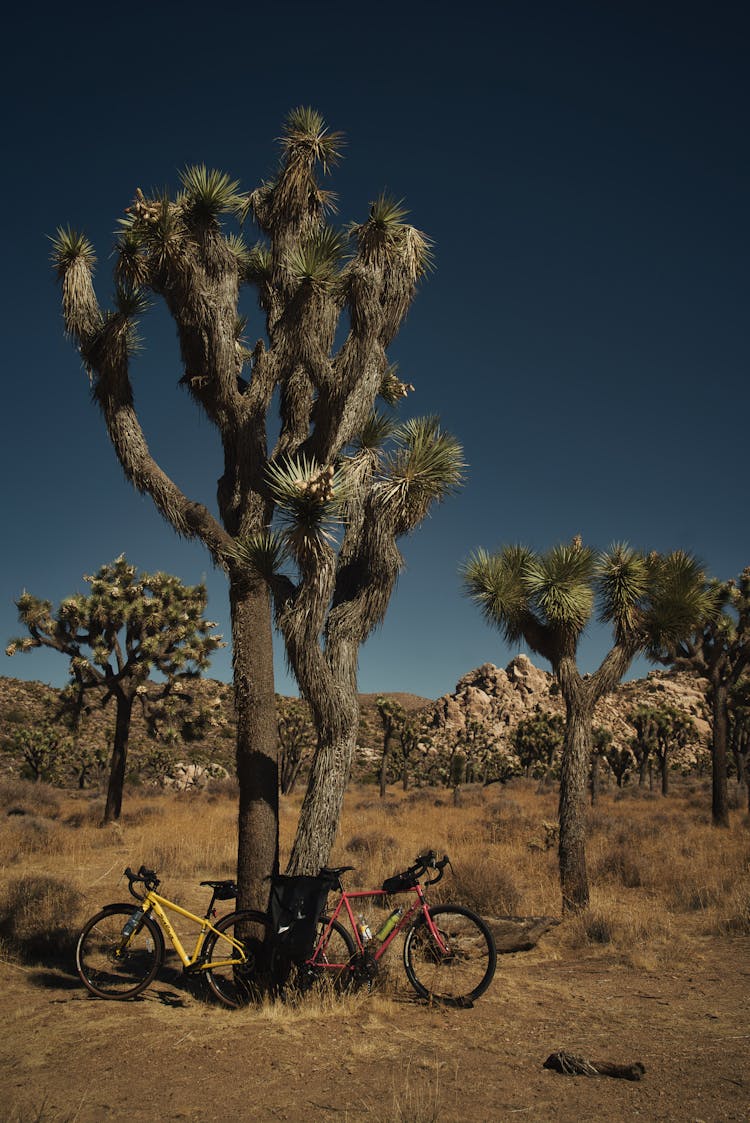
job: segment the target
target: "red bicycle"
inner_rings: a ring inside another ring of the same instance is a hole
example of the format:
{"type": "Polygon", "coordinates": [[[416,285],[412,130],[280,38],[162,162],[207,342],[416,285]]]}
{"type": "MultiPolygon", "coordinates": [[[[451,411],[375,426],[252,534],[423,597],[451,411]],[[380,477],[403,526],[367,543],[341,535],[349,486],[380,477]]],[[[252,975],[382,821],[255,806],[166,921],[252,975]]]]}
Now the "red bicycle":
{"type": "Polygon", "coordinates": [[[413,865],[385,881],[380,889],[346,891],[341,884],[341,876],[355,867],[345,866],[321,871],[341,892],[331,912],[320,915],[313,954],[297,968],[296,982],[303,988],[322,978],[329,978],[337,987],[346,987],[354,983],[372,983],[378,973],[381,960],[398,935],[404,933],[403,962],[408,980],[420,997],[451,1006],[468,1007],[488,989],[494,975],[497,955],[492,933],[483,919],[461,905],[449,904],[428,905],[425,891],[443,879],[445,867],[450,864],[447,854],[438,861],[435,851],[417,856],[413,865]],[[401,893],[413,893],[416,899],[410,904],[395,908],[375,933],[359,910],[365,901],[377,905],[401,893]],[[421,881],[429,871],[435,871],[437,876],[421,881]]]}

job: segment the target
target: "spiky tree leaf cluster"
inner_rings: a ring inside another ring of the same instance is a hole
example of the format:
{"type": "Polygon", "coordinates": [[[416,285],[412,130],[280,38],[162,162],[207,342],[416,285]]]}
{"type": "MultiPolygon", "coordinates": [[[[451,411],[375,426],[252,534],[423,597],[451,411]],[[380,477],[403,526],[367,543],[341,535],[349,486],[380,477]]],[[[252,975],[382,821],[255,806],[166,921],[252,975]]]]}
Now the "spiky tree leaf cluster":
{"type": "Polygon", "coordinates": [[[712,817],[714,825],[726,828],[729,824],[729,811],[727,781],[727,754],[728,750],[729,696],[750,664],[750,566],[737,578],[722,582],[715,580],[706,583],[704,593],[714,599],[715,611],[704,619],[688,636],[664,643],[658,653],[661,662],[679,669],[692,671],[708,680],[712,730],[712,817]]]}
{"type": "Polygon", "coordinates": [[[656,653],[666,645],[679,642],[713,611],[714,599],[706,590],[704,575],[694,558],[680,550],[667,555],[641,553],[625,544],[617,544],[599,555],[576,537],[570,544],[557,545],[543,555],[521,545],[508,546],[493,555],[479,549],[463,566],[464,587],[489,622],[499,627],[509,642],[524,641],[551,664],[566,705],[566,731],[561,763],[559,860],[564,909],[577,910],[587,907],[589,896],[585,856],[585,788],[591,754],[594,710],[599,700],[615,687],[638,652],[656,653]],[[612,628],[613,645],[596,672],[583,676],[577,667],[577,651],[582,634],[595,613],[612,628]]]}
{"type": "Polygon", "coordinates": [[[238,877],[240,906],[266,906],[268,877],[278,862],[277,751],[268,584],[300,688],[312,710],[319,743],[290,868],[313,871],[328,858],[356,731],[355,650],[382,618],[401,562],[395,539],[412,529],[461,478],[460,449],[431,419],[405,425],[384,448],[388,426],[377,414],[376,401],[393,405],[409,391],[386,355],[431,260],[428,238],[409,223],[402,204],[381,194],[364,220],[337,231],[328,222],[336,200],[319,182],[339,160],[343,142],[312,108],[300,107],[289,114],[282,131],[280,164],[274,176],[246,194],[226,173],[188,167],[177,193],[137,191],[121,222],[116,251],[116,299],[113,309],[103,312],[93,291],[94,248],[76,231],[60,229],[52,251],[61,284],[65,321],[90,373],[93,391],[126,477],[149,496],[178,533],[201,539],[229,577],[238,732],[237,767],[240,789],[238,877]],[[134,406],[131,371],[138,319],[150,294],[163,299],[176,324],[183,366],[181,384],[219,432],[225,462],[217,493],[218,517],[186,496],[152,458],[134,406]],[[265,323],[265,336],[249,343],[237,300],[245,285],[254,288],[265,323]],[[252,245],[226,224],[235,218],[255,225],[260,238],[252,245]],[[267,422],[274,402],[281,409],[275,443],[269,448],[267,422]]]}
{"type": "Polygon", "coordinates": [[[147,713],[177,694],[182,684],[198,677],[208,665],[211,653],[221,646],[221,637],[213,633],[215,624],[203,618],[207,599],[205,585],[186,586],[176,577],[165,573],[141,574],[121,556],[85,579],[91,591],[64,598],[55,610],[50,602],[25,592],[16,600],[20,622],[28,629],[28,635],[11,641],[5,651],[9,655],[43,646],[58,651],[69,659],[70,682],[68,692],[82,709],[90,695],[96,695],[102,706],[115,701],[116,715],[105,820],[119,819],[132,707],[137,698],[147,713]],[[149,678],[155,670],[162,678],[158,683],[149,678]]]}

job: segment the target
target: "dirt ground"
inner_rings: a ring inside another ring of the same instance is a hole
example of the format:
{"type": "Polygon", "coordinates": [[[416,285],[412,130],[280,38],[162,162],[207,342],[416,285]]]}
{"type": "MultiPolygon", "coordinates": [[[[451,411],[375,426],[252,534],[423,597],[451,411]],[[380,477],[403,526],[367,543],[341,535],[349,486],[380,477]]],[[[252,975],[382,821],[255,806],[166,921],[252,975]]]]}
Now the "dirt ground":
{"type": "MultiPolygon", "coordinates": [[[[580,957],[565,948],[559,929],[554,929],[531,951],[500,956],[493,987],[471,1010],[433,1009],[414,1000],[400,984],[392,994],[362,994],[331,1007],[226,1011],[196,995],[195,985],[168,969],[139,1000],[121,1003],[90,998],[76,979],[61,972],[0,962],[4,1013],[0,1055],[0,1114],[3,1120],[90,1123],[130,1119],[272,1121],[393,1121],[397,1123],[494,1123],[507,1120],[558,1121],[648,1120],[713,1121],[750,1119],[750,937],[692,939],[693,955],[670,968],[635,967],[603,953],[580,957]],[[641,1060],[647,1072],[641,1081],[565,1076],[543,1069],[544,1058],[557,1049],[625,1064],[641,1060]]],[[[390,969],[397,984],[401,964],[394,958],[390,969]]]]}

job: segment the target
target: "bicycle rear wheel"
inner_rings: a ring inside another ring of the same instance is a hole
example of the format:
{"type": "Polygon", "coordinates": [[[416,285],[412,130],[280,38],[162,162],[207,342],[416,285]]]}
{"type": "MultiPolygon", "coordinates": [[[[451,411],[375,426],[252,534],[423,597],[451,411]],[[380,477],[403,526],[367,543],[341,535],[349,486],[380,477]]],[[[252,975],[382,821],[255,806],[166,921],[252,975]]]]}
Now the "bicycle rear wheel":
{"type": "Polygon", "coordinates": [[[266,914],[255,910],[245,910],[226,915],[216,926],[218,932],[209,934],[205,944],[206,980],[213,994],[227,1006],[238,1008],[258,999],[270,986],[269,939],[270,924],[266,914]],[[240,953],[231,940],[237,941],[243,947],[240,953]]]}
{"type": "Polygon", "coordinates": [[[408,931],[404,943],[404,966],[410,983],[421,997],[452,1006],[468,1005],[486,991],[494,975],[496,964],[496,950],[493,937],[486,923],[479,917],[464,907],[455,905],[439,905],[428,909],[448,953],[440,948],[422,915],[408,931]]]}
{"type": "Polygon", "coordinates": [[[87,922],[79,937],[76,949],[76,964],[79,976],[89,991],[99,997],[110,999],[126,999],[134,997],[145,989],[154,978],[164,958],[164,943],[160,928],[150,917],[144,916],[128,940],[123,935],[123,928],[134,911],[134,906],[125,903],[107,906],[87,922]]]}

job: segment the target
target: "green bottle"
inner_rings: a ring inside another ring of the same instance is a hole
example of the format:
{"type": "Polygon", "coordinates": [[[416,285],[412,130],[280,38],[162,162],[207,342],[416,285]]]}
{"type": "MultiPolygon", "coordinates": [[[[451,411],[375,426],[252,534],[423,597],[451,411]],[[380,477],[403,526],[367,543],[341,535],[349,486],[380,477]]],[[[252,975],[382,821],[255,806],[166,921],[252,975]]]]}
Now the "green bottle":
{"type": "Polygon", "coordinates": [[[403,907],[398,907],[392,911],[379,930],[375,934],[375,938],[381,941],[385,940],[392,931],[402,916],[404,911],[403,907]]]}

